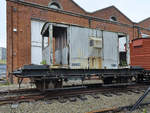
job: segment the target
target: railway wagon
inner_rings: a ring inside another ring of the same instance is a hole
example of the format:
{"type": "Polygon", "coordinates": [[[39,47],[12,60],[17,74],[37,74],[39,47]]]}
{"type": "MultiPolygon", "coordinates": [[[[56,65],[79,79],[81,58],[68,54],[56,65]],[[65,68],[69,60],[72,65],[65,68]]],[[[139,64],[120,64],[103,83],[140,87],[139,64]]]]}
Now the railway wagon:
{"type": "Polygon", "coordinates": [[[129,36],[125,34],[121,33],[117,33],[113,32],[103,31],[99,29],[93,29],[80,27],[71,25],[67,25],[54,23],[45,23],[41,32],[43,38],[42,39],[42,55],[43,60],[46,64],[50,65],[51,68],[57,68],[78,69],[117,69],[125,67],[129,67],[130,61],[130,57],[129,40],[129,36]]]}
{"type": "MultiPolygon", "coordinates": [[[[75,25],[64,24],[60,23],[56,23],[46,22],[43,27],[41,32],[42,38],[42,58],[41,65],[25,65],[20,69],[13,72],[13,75],[23,78],[29,78],[34,82],[38,89],[61,88],[63,81],[67,81],[71,78],[77,78],[83,80],[91,79],[93,77],[102,80],[102,84],[105,85],[115,86],[122,85],[129,85],[137,82],[138,78],[143,75],[143,69],[138,67],[130,67],[130,56],[129,37],[127,34],[107,31],[82,27],[75,25]]],[[[21,84],[22,78],[20,82],[21,84]]]]}
{"type": "Polygon", "coordinates": [[[134,39],[130,45],[130,49],[131,53],[130,51],[131,55],[130,54],[131,58],[131,65],[137,66],[141,66],[142,67],[146,70],[150,70],[150,52],[149,48],[150,50],[150,44],[149,46],[150,41],[150,37],[148,36],[149,37],[141,38],[134,39]]]}

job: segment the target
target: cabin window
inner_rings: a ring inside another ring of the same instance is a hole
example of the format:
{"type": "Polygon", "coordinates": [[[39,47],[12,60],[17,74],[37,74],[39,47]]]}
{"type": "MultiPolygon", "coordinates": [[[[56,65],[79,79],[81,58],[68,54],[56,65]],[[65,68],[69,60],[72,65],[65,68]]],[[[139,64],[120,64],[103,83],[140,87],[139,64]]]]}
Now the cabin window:
{"type": "Polygon", "coordinates": [[[44,43],[44,48],[47,48],[49,45],[49,37],[44,37],[44,41],[43,39],[44,43]]]}
{"type": "Polygon", "coordinates": [[[110,19],[112,21],[117,21],[117,18],[115,16],[111,16],[110,19]]]}

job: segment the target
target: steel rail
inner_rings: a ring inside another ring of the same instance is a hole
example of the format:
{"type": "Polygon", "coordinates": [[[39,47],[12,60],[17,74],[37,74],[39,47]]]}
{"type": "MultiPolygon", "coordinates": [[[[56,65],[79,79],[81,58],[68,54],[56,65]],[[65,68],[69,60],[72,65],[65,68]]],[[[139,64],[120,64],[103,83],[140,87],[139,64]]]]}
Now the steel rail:
{"type": "MultiPolygon", "coordinates": [[[[126,112],[125,113],[130,113],[130,109],[132,108],[133,105],[129,105],[129,106],[122,106],[122,107],[112,107],[112,108],[105,108],[106,109],[96,110],[96,111],[87,112],[87,113],[108,113],[108,112],[113,112],[113,113],[121,112],[126,110],[126,112]],[[129,110],[127,111],[127,110],[129,110]],[[128,112],[129,111],[129,112],[128,112]]],[[[150,105],[150,103],[144,103],[140,105],[141,108],[142,106],[150,105]]]]}
{"type": "Polygon", "coordinates": [[[133,89],[133,94],[135,90],[139,90],[140,89],[142,90],[147,88],[149,86],[145,85],[137,85],[136,87],[136,85],[131,87],[130,86],[122,88],[106,87],[101,87],[103,86],[97,87],[98,86],[92,87],[92,86],[88,88],[89,87],[85,88],[85,87],[77,89],[76,88],[72,89],[71,87],[67,89],[62,90],[64,89],[59,90],[59,89],[46,91],[42,92],[38,91],[38,92],[35,91],[34,93],[30,92],[32,93],[26,92],[29,94],[22,94],[18,96],[14,96],[6,97],[0,99],[0,105],[8,104],[12,104],[16,102],[17,103],[33,101],[43,100],[47,99],[45,100],[54,99],[59,99],[61,97],[66,98],[70,97],[74,97],[78,96],[76,97],[83,95],[100,94],[107,93],[107,94],[109,93],[113,95],[113,92],[115,95],[118,91],[119,92],[127,93],[127,91],[132,91],[133,89]]]}

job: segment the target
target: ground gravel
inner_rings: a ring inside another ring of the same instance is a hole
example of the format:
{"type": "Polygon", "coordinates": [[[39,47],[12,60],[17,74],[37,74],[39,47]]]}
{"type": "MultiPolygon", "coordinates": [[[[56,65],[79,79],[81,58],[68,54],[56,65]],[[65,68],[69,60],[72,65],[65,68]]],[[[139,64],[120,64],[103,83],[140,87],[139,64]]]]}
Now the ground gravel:
{"type": "MultiPolygon", "coordinates": [[[[77,101],[73,102],[70,102],[68,98],[66,103],[61,103],[57,100],[49,100],[33,102],[23,103],[17,104],[15,103],[11,105],[8,105],[0,106],[0,113],[87,113],[91,111],[99,110],[107,108],[123,106],[131,105],[135,103],[139,97],[144,93],[142,92],[139,94],[133,93],[127,94],[129,93],[121,93],[123,94],[119,96],[113,94],[112,97],[108,97],[103,95],[104,94],[96,94],[101,98],[96,99],[94,98],[90,95],[86,95],[87,100],[83,101],[81,99],[77,98],[77,101]]],[[[140,109],[139,109],[132,113],[142,113],[143,109],[147,109],[147,113],[150,113],[150,106],[145,106],[140,109]]],[[[11,86],[6,86],[0,87],[0,90],[13,89],[14,89],[18,87],[17,85],[9,85],[11,86]]],[[[147,95],[149,96],[145,98],[144,102],[150,102],[150,95],[147,95]]],[[[21,85],[25,88],[30,88],[30,85],[21,85]]]]}
{"type": "MultiPolygon", "coordinates": [[[[0,91],[4,91],[11,90],[19,89],[19,85],[18,84],[15,84],[11,85],[0,85],[0,91]]],[[[20,89],[33,88],[34,88],[36,87],[32,84],[21,84],[21,88],[20,89]]]]}

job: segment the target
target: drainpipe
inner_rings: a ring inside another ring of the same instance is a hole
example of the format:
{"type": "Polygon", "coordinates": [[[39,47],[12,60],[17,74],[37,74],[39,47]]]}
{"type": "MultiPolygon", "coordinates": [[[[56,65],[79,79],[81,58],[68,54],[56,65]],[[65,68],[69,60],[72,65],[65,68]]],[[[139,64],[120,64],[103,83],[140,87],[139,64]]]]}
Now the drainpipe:
{"type": "Polygon", "coordinates": [[[141,34],[139,26],[137,26],[138,38],[140,38],[140,34],[141,34]]]}
{"type": "MultiPolygon", "coordinates": [[[[11,22],[11,27],[12,25],[11,34],[11,38],[10,36],[11,40],[11,46],[12,44],[11,49],[11,73],[13,70],[13,5],[11,8],[11,19],[12,17],[11,22]]],[[[13,78],[12,74],[9,74],[10,83],[13,84],[13,78]]],[[[9,71],[9,73],[10,73],[10,72],[9,71]]]]}
{"type": "Polygon", "coordinates": [[[89,17],[88,22],[89,24],[89,28],[91,28],[91,19],[89,17]]]}

